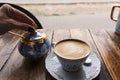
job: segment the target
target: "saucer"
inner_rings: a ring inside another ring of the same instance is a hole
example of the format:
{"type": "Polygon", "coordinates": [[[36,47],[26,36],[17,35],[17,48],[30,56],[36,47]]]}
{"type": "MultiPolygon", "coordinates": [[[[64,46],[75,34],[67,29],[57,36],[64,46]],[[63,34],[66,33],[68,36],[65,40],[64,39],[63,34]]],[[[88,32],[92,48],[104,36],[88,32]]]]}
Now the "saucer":
{"type": "Polygon", "coordinates": [[[88,58],[92,59],[91,60],[91,64],[89,65],[87,65],[83,64],[81,70],[77,72],[70,72],[63,70],[63,69],[55,54],[52,52],[47,56],[47,57],[45,61],[45,64],[46,68],[51,75],[56,79],[59,80],[91,80],[98,76],[100,72],[101,65],[100,61],[95,53],[91,52],[88,58]]]}

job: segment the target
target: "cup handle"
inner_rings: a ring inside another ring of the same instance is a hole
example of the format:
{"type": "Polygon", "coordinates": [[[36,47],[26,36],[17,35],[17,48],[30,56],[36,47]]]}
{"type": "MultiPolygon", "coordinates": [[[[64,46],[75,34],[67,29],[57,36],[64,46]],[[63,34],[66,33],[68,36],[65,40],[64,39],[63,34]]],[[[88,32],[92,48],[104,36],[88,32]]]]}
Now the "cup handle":
{"type": "Polygon", "coordinates": [[[114,15],[115,8],[118,8],[116,7],[120,8],[120,6],[113,6],[111,12],[111,16],[110,16],[113,21],[117,21],[117,18],[114,18],[113,14],[114,15]]]}
{"type": "Polygon", "coordinates": [[[51,46],[52,44],[52,48],[54,48],[56,44],[56,42],[52,42],[51,46]]]}

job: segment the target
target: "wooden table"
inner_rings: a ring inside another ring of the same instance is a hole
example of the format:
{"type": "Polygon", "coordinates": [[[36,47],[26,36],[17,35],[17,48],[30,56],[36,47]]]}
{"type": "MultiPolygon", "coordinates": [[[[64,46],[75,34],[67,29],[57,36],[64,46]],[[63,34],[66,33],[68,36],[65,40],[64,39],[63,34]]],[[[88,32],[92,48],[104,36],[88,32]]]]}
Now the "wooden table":
{"type": "MultiPolygon", "coordinates": [[[[119,37],[115,34],[114,33],[114,29],[109,29],[105,30],[103,29],[99,30],[87,29],[84,30],[80,29],[68,29],[62,30],[56,30],[55,31],[49,30],[45,30],[50,41],[53,42],[57,42],[63,39],[72,38],[84,40],[85,42],[89,43],[92,49],[92,51],[96,53],[101,62],[102,68],[101,66],[101,71],[98,77],[95,79],[93,80],[120,80],[120,37],[119,37]]],[[[55,80],[47,71],[45,68],[45,60],[46,56],[42,57],[40,60],[36,61],[29,60],[20,55],[18,51],[18,44],[20,40],[20,38],[16,36],[6,33],[6,34],[1,36],[0,39],[0,80],[55,80]]],[[[22,32],[17,31],[20,35],[21,33],[22,32]]]]}

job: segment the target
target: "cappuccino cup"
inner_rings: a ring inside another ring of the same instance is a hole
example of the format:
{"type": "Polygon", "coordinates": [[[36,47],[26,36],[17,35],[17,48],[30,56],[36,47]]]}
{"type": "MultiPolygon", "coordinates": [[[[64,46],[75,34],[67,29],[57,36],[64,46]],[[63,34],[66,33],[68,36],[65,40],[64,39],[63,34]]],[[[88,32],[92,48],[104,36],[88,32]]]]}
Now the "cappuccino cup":
{"type": "Polygon", "coordinates": [[[54,52],[56,55],[63,69],[67,71],[73,71],[71,72],[75,71],[79,71],[87,58],[89,56],[91,49],[90,51],[90,46],[86,43],[83,41],[76,39],[64,39],[66,40],[62,40],[55,44],[54,48],[54,52]]]}
{"type": "Polygon", "coordinates": [[[118,10],[117,11],[117,7],[119,9],[120,7],[120,6],[113,6],[111,11],[111,15],[110,16],[113,21],[117,22],[116,25],[115,30],[115,34],[116,32],[119,36],[120,34],[120,10],[118,10]],[[118,12],[117,16],[116,14],[115,16],[115,11],[117,13],[118,12]]]}

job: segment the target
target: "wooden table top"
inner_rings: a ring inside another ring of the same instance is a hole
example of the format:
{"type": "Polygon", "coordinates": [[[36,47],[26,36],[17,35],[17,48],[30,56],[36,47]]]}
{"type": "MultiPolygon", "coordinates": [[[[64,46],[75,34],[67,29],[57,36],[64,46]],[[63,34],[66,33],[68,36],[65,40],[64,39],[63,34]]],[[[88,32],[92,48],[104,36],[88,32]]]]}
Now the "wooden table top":
{"type": "MultiPolygon", "coordinates": [[[[51,42],[57,42],[63,39],[71,38],[80,39],[86,42],[91,46],[92,50],[92,51],[96,53],[101,62],[101,71],[98,77],[97,77],[93,80],[120,80],[120,37],[118,36],[114,33],[114,29],[105,29],[107,30],[101,29],[96,30],[90,29],[61,29],[53,31],[51,30],[45,30],[46,34],[47,33],[48,38],[51,42]]],[[[45,60],[46,56],[42,57],[39,61],[33,61],[26,59],[22,56],[20,54],[18,51],[18,44],[20,40],[20,38],[16,36],[6,33],[0,37],[0,80],[55,80],[47,71],[45,67],[45,60]]],[[[22,32],[17,31],[17,33],[22,34],[22,32]]]]}

